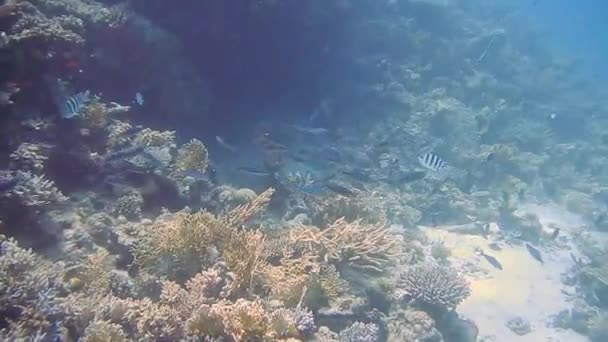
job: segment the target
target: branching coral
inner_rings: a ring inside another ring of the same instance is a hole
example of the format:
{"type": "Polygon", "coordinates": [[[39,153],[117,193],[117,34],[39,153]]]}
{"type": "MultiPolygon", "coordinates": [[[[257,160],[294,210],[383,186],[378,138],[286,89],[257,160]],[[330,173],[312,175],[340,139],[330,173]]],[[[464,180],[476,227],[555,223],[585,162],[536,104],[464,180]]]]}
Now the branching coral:
{"type": "Polygon", "coordinates": [[[402,241],[396,236],[388,231],[384,224],[364,224],[360,219],[349,223],[341,218],[323,230],[314,227],[302,225],[291,232],[290,238],[294,244],[320,257],[323,261],[336,264],[346,263],[365,270],[380,272],[397,257],[402,255],[402,241]]]}
{"type": "Polygon", "coordinates": [[[68,0],[31,0],[27,1],[19,1],[22,3],[28,3],[36,6],[40,11],[54,15],[63,14],[68,14],[73,15],[81,19],[88,24],[97,24],[112,28],[118,27],[124,24],[129,18],[131,14],[124,4],[115,5],[108,8],[101,3],[96,1],[68,0]]]}
{"type": "Polygon", "coordinates": [[[41,39],[49,41],[60,41],[72,44],[80,44],[84,42],[82,35],[84,28],[84,24],[82,20],[72,15],[67,14],[59,15],[47,16],[29,1],[22,1],[17,6],[17,11],[19,14],[19,18],[16,23],[12,26],[9,36],[10,40],[17,42],[29,39],[41,39]]]}
{"type": "Polygon", "coordinates": [[[456,270],[449,266],[444,266],[431,262],[427,262],[412,267],[400,275],[399,287],[405,291],[405,297],[421,304],[430,306],[430,308],[443,310],[448,309],[453,309],[470,295],[470,290],[468,282],[456,270]]]}
{"type": "Polygon", "coordinates": [[[96,320],[89,324],[85,330],[83,336],[79,341],[88,342],[98,342],[102,341],[121,342],[126,342],[129,340],[119,324],[112,323],[108,321],[100,320],[96,320]]]}
{"type": "Polygon", "coordinates": [[[391,313],[387,320],[387,328],[388,332],[387,341],[392,342],[407,342],[441,340],[440,334],[435,327],[435,322],[426,312],[407,309],[409,310],[397,310],[391,313]]]}
{"type": "Polygon", "coordinates": [[[377,325],[370,323],[355,322],[350,326],[340,332],[339,337],[339,342],[375,342],[379,341],[379,330],[377,325]]]}
{"type": "Polygon", "coordinates": [[[13,169],[17,169],[25,171],[30,171],[38,173],[42,171],[45,162],[48,158],[44,153],[43,146],[39,144],[25,143],[21,143],[18,147],[10,156],[11,161],[13,169]]]}
{"type": "Polygon", "coordinates": [[[374,224],[387,221],[386,211],[380,198],[373,193],[369,194],[362,194],[355,197],[351,197],[328,195],[312,198],[307,198],[306,202],[308,208],[312,211],[311,216],[314,223],[323,225],[330,224],[342,217],[349,221],[360,219],[364,222],[374,224]]]}
{"type": "Polygon", "coordinates": [[[106,294],[110,291],[111,281],[111,258],[108,252],[104,250],[100,250],[88,256],[87,260],[83,266],[78,279],[84,283],[85,290],[89,293],[94,294],[106,294]]]}
{"type": "Polygon", "coordinates": [[[74,331],[84,331],[85,336],[90,333],[103,334],[97,330],[97,326],[106,326],[113,336],[124,336],[137,340],[181,340],[188,337],[205,338],[224,338],[234,341],[242,341],[252,339],[282,340],[284,338],[296,338],[311,334],[315,331],[314,321],[310,312],[300,309],[292,310],[286,309],[268,310],[261,301],[252,301],[241,299],[232,302],[224,299],[229,293],[230,281],[224,278],[229,274],[223,272],[220,267],[200,273],[187,282],[185,288],[171,281],[163,282],[162,291],[159,299],[156,303],[148,298],[140,299],[121,299],[109,295],[98,297],[93,296],[71,295],[63,301],[67,318],[67,326],[74,331]],[[117,331],[117,325],[122,328],[117,331]]]}
{"type": "Polygon", "coordinates": [[[130,110],[130,106],[123,106],[115,102],[111,102],[108,104],[102,102],[100,96],[93,96],[87,104],[82,110],[82,117],[87,125],[92,128],[103,128],[107,126],[110,119],[113,115],[126,113],[130,110]]]}
{"type": "Polygon", "coordinates": [[[127,144],[131,141],[131,137],[129,133],[133,128],[131,124],[118,120],[112,120],[112,123],[107,127],[108,133],[107,148],[114,149],[118,147],[123,146],[127,144]]]}
{"type": "Polygon", "coordinates": [[[241,230],[240,226],[257,213],[263,209],[274,190],[270,189],[258,196],[246,205],[237,207],[224,215],[217,217],[207,212],[201,212],[192,214],[178,213],[147,228],[144,232],[134,251],[138,264],[151,271],[165,273],[172,279],[179,279],[184,280],[200,271],[201,267],[209,263],[212,250],[216,250],[225,261],[229,270],[235,272],[237,287],[250,287],[254,272],[263,264],[262,256],[263,250],[263,237],[261,233],[254,231],[241,230]]]}
{"type": "Polygon", "coordinates": [[[165,131],[161,132],[152,130],[148,128],[145,128],[138,132],[134,139],[134,140],[137,145],[149,147],[150,146],[164,147],[165,146],[171,146],[175,144],[175,131],[165,131]]]}
{"type": "Polygon", "coordinates": [[[191,141],[181,146],[178,152],[175,163],[176,168],[181,171],[196,171],[204,174],[209,164],[208,155],[208,151],[202,142],[196,139],[192,139],[191,141]]]}
{"type": "Polygon", "coordinates": [[[141,214],[144,200],[141,194],[135,191],[131,191],[117,199],[114,208],[114,213],[118,215],[123,215],[127,218],[139,218],[141,214]]]}
{"type": "Polygon", "coordinates": [[[320,267],[316,257],[309,255],[304,255],[296,257],[284,250],[280,260],[280,264],[266,267],[263,271],[265,285],[269,288],[271,298],[279,300],[289,307],[295,307],[303,296],[314,272],[318,272],[320,267]]]}
{"type": "Polygon", "coordinates": [[[37,256],[30,251],[20,248],[14,240],[5,238],[0,235],[0,327],[9,327],[9,331],[1,331],[0,336],[7,338],[4,340],[22,340],[29,336],[48,332],[54,328],[55,320],[59,319],[59,308],[53,299],[61,289],[62,285],[61,278],[61,264],[52,265],[37,256]]]}
{"type": "Polygon", "coordinates": [[[42,207],[54,205],[66,201],[67,199],[55,186],[51,180],[46,179],[44,175],[34,175],[29,172],[18,171],[15,177],[18,181],[8,196],[16,196],[24,205],[32,207],[42,207]]]}

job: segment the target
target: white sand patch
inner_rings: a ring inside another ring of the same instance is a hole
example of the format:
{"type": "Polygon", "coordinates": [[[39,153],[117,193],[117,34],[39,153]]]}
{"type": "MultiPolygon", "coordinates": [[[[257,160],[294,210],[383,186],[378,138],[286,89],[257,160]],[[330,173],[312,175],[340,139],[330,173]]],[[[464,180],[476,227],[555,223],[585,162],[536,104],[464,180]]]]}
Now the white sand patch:
{"type": "MultiPolygon", "coordinates": [[[[551,316],[570,307],[568,295],[563,292],[574,293],[573,289],[560,283],[560,274],[566,271],[573,263],[569,253],[576,252],[572,245],[562,246],[565,248],[540,248],[545,263],[541,264],[530,256],[524,245],[502,245],[503,249],[498,251],[491,250],[487,241],[480,236],[466,235],[447,232],[439,228],[425,228],[428,237],[435,241],[441,241],[452,250],[452,262],[457,267],[461,267],[471,283],[472,295],[458,307],[458,312],[476,322],[480,331],[480,337],[494,336],[496,341],[528,341],[532,342],[547,341],[576,342],[590,340],[571,330],[563,330],[550,327],[551,316]],[[530,333],[520,336],[511,331],[506,325],[509,320],[519,316],[530,322],[532,329],[530,333]],[[503,266],[503,271],[493,267],[482,257],[475,253],[475,247],[482,248],[486,253],[496,257],[503,266]],[[484,271],[473,274],[462,267],[468,264],[478,265],[484,271]]],[[[581,227],[583,221],[558,207],[533,205],[521,209],[537,214],[543,225],[555,224],[565,231],[581,227]]]]}

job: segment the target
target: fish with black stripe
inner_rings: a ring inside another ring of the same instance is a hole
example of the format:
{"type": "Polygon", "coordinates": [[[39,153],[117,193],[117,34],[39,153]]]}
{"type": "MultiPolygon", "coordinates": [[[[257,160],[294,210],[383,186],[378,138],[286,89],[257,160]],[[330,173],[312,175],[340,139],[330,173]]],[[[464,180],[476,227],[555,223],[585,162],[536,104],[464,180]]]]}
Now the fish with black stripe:
{"type": "Polygon", "coordinates": [[[90,98],[90,92],[88,89],[87,91],[78,93],[71,96],[67,98],[60,108],[60,114],[62,118],[69,119],[79,115],[80,111],[86,104],[90,98]]]}
{"type": "Polygon", "coordinates": [[[424,167],[431,170],[436,171],[441,171],[447,168],[448,164],[439,156],[431,152],[426,153],[418,157],[419,163],[424,167]]]}

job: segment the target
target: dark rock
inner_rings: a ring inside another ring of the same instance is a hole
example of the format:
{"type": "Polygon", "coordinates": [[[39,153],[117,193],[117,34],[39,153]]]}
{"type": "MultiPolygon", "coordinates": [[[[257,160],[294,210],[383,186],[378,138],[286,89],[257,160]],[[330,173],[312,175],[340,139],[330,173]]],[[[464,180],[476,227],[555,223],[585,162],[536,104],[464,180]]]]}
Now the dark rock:
{"type": "Polygon", "coordinates": [[[510,319],[506,324],[507,327],[512,331],[518,335],[522,336],[527,334],[532,331],[529,321],[524,318],[520,317],[515,317],[517,318],[510,319]]]}

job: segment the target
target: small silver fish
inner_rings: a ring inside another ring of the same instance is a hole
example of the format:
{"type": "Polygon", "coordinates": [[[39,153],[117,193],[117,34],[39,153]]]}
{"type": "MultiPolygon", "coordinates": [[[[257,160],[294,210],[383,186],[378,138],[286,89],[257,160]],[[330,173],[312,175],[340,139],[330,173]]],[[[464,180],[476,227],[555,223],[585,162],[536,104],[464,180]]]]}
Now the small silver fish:
{"type": "Polygon", "coordinates": [[[215,136],[215,138],[219,145],[223,147],[232,152],[237,152],[237,148],[234,146],[225,142],[225,141],[222,137],[218,136],[215,136]]]}
{"type": "Polygon", "coordinates": [[[418,157],[418,159],[421,165],[426,168],[432,170],[436,171],[440,171],[444,169],[448,166],[448,164],[442,160],[439,156],[431,152],[428,152],[418,157]]]}
{"type": "Polygon", "coordinates": [[[325,128],[317,127],[306,127],[298,125],[292,125],[293,128],[297,131],[303,133],[314,135],[321,135],[329,133],[329,130],[325,128]]]}
{"type": "Polygon", "coordinates": [[[542,264],[544,264],[544,262],[541,254],[540,251],[530,244],[526,242],[525,246],[531,256],[542,264]]]}
{"type": "Polygon", "coordinates": [[[274,175],[272,172],[269,172],[264,170],[251,167],[240,167],[239,166],[238,171],[255,176],[264,177],[270,177],[274,175]]]}
{"type": "Polygon", "coordinates": [[[90,98],[90,92],[88,89],[87,91],[78,93],[67,98],[65,102],[61,105],[60,112],[61,117],[68,119],[72,118],[78,115],[80,111],[86,104],[90,98]]]}

